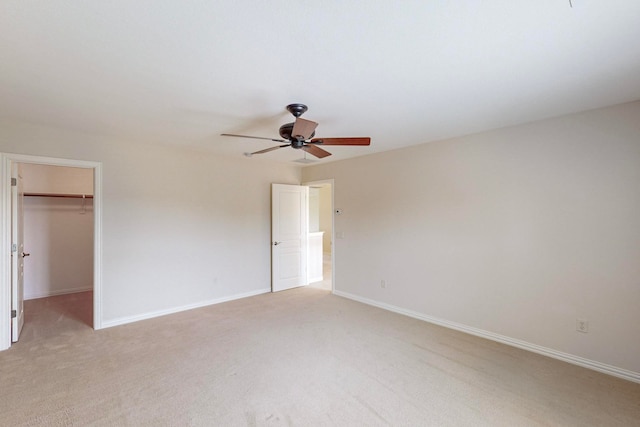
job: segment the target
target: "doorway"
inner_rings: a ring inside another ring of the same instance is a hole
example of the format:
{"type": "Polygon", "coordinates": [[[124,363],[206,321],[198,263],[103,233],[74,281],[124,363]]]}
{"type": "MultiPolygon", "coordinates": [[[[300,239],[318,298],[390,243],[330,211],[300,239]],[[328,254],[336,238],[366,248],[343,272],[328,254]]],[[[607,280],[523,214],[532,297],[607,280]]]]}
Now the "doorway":
{"type": "Polygon", "coordinates": [[[302,184],[309,187],[309,264],[308,268],[309,274],[309,286],[332,291],[334,287],[334,225],[333,202],[333,180],[324,180],[322,181],[310,182],[302,184]]]}
{"type": "MultiPolygon", "coordinates": [[[[0,154],[2,173],[2,209],[4,221],[2,221],[2,238],[3,244],[0,249],[2,273],[0,277],[0,351],[9,348],[11,344],[10,322],[12,305],[11,233],[12,221],[10,213],[12,208],[11,197],[11,170],[14,164],[20,164],[23,168],[36,170],[43,167],[54,167],[50,171],[76,172],[91,177],[88,190],[78,190],[78,188],[50,188],[55,180],[44,178],[41,184],[50,186],[44,192],[32,189],[25,191],[28,210],[33,218],[26,218],[34,224],[38,225],[38,219],[51,225],[52,218],[43,218],[43,209],[53,208],[56,212],[53,216],[59,216],[60,210],[77,209],[73,212],[91,229],[90,243],[85,241],[82,250],[90,252],[89,266],[84,265],[84,284],[68,283],[62,285],[40,281],[39,285],[26,290],[27,299],[48,295],[67,294],[77,291],[87,291],[89,281],[92,286],[93,292],[74,299],[88,301],[91,311],[83,310],[84,323],[89,324],[95,329],[101,329],[101,163],[93,162],[11,154],[0,154]],[[93,316],[86,317],[93,310],[93,316]],[[91,217],[86,214],[93,210],[91,217]],[[55,166],[64,168],[56,170],[55,166]]],[[[49,273],[59,276],[64,273],[59,266],[54,266],[48,263],[49,273]]],[[[25,173],[27,178],[26,184],[37,179],[47,175],[25,173]]],[[[49,240],[43,243],[42,238],[37,244],[41,249],[52,244],[49,240]]],[[[74,263],[73,254],[69,253],[69,257],[64,261],[74,263]]],[[[59,250],[67,253],[73,249],[68,246],[59,250]]],[[[27,239],[34,230],[26,230],[27,239]]],[[[77,262],[80,255],[74,254],[77,262]]],[[[60,233],[59,224],[55,231],[60,233]]],[[[26,277],[30,272],[27,265],[26,277]]],[[[32,275],[39,273],[31,270],[32,275]]],[[[40,223],[41,227],[48,224],[40,223]]]]}
{"type": "MultiPolygon", "coordinates": [[[[23,204],[24,246],[29,256],[24,261],[24,280],[23,287],[25,324],[19,340],[32,339],[34,335],[44,336],[43,328],[48,336],[57,335],[69,325],[78,322],[84,326],[93,327],[92,311],[93,291],[93,173],[92,169],[24,163],[17,163],[23,183],[23,204]],[[47,310],[56,318],[56,322],[47,322],[45,314],[47,310]]],[[[17,336],[12,336],[12,341],[16,341],[17,336]]]]}

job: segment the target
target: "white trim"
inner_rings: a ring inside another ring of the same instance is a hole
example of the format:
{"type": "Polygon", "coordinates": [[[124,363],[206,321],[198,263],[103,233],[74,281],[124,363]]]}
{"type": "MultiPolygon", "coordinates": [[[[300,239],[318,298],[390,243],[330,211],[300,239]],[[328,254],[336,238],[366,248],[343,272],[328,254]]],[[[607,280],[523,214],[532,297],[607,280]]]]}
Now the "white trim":
{"type": "Polygon", "coordinates": [[[94,195],[93,204],[94,226],[94,248],[93,297],[94,301],[93,314],[93,327],[95,331],[103,328],[102,323],[102,231],[102,163],[96,163],[93,169],[94,173],[94,195]]]}
{"type": "Polygon", "coordinates": [[[94,314],[93,329],[102,329],[102,190],[102,164],[98,162],[8,153],[0,153],[0,197],[0,211],[2,215],[0,238],[0,351],[11,347],[10,321],[11,297],[11,255],[10,251],[11,241],[10,230],[11,226],[10,175],[12,162],[93,169],[94,173],[94,192],[93,196],[94,218],[94,276],[93,280],[94,300],[94,314]]]}
{"type": "Polygon", "coordinates": [[[54,296],[70,294],[82,292],[92,291],[94,287],[80,287],[76,288],[71,288],[59,290],[51,291],[37,292],[24,296],[24,300],[30,300],[44,298],[54,296]]]}
{"type": "Polygon", "coordinates": [[[212,305],[254,296],[262,294],[271,293],[271,287],[258,290],[229,296],[182,306],[168,309],[155,311],[137,315],[121,317],[113,320],[105,321],[102,324],[103,328],[107,328],[126,324],[162,316],[212,305]]]}
{"type": "Polygon", "coordinates": [[[2,220],[0,226],[0,316],[0,350],[7,350],[11,345],[11,317],[10,313],[11,307],[11,206],[11,190],[10,185],[11,177],[10,160],[2,153],[0,153],[0,180],[1,184],[0,195],[0,212],[2,220]]]}
{"type": "Polygon", "coordinates": [[[99,162],[79,160],[60,158],[27,155],[11,153],[3,153],[6,159],[20,163],[25,163],[47,165],[54,166],[73,167],[93,169],[101,164],[99,162]]]}
{"type": "Polygon", "coordinates": [[[349,299],[421,320],[434,324],[508,345],[536,353],[573,364],[634,382],[640,383],[640,373],[613,366],[534,344],[476,328],[426,315],[402,308],[344,292],[334,290],[333,294],[349,299]]]}

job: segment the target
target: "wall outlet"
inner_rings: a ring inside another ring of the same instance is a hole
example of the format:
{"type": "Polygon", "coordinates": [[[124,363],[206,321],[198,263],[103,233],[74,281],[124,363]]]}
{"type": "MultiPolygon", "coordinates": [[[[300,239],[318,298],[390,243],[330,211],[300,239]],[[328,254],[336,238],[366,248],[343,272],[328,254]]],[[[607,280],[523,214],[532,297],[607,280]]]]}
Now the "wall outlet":
{"type": "Polygon", "coordinates": [[[578,332],[587,333],[588,331],[588,322],[586,319],[582,319],[578,318],[577,320],[576,318],[576,329],[578,332]]]}
{"type": "Polygon", "coordinates": [[[385,289],[386,287],[386,282],[385,280],[381,280],[380,285],[381,288],[385,289]]]}

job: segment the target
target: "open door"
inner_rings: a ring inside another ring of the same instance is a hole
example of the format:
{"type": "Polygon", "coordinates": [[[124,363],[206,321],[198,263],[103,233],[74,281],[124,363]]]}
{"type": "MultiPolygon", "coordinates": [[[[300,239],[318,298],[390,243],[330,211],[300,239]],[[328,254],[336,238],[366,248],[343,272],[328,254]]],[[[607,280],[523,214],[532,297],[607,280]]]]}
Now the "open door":
{"type": "Polygon", "coordinates": [[[272,292],[303,286],[307,284],[307,249],[308,227],[308,187],[304,186],[277,184],[272,184],[272,292]]]}
{"type": "Polygon", "coordinates": [[[23,220],[24,216],[24,204],[23,206],[24,194],[22,178],[20,171],[20,164],[16,162],[12,162],[11,171],[12,218],[11,223],[12,246],[11,250],[12,262],[11,272],[12,288],[12,302],[11,306],[12,314],[11,326],[12,334],[11,333],[12,342],[17,342],[22,328],[24,324],[24,258],[30,254],[24,252],[24,244],[23,240],[24,234],[23,220]]]}

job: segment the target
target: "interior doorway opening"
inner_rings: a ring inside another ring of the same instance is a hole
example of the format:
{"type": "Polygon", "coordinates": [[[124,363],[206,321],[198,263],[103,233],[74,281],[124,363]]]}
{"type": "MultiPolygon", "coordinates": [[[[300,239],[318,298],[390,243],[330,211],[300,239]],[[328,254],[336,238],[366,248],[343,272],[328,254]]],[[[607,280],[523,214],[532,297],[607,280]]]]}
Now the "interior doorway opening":
{"type": "MultiPolygon", "coordinates": [[[[34,334],[43,335],[43,327],[47,330],[47,335],[55,335],[57,330],[64,330],[65,324],[78,322],[89,327],[93,327],[93,238],[94,232],[93,169],[26,163],[18,163],[23,182],[23,206],[24,246],[29,255],[24,261],[24,302],[25,326],[20,339],[33,339],[34,334]],[[56,319],[53,323],[43,315],[48,307],[55,307],[56,319]]],[[[18,337],[12,337],[13,342],[18,337]]]]}
{"type": "Polygon", "coordinates": [[[308,266],[309,278],[309,286],[333,291],[334,287],[334,223],[333,200],[333,180],[320,181],[303,184],[309,187],[309,262],[308,266]]]}
{"type": "MultiPolygon", "coordinates": [[[[81,284],[59,281],[60,274],[64,274],[64,263],[79,263],[82,255],[72,254],[70,247],[60,249],[67,257],[52,263],[50,258],[45,269],[45,273],[53,273],[58,283],[40,282],[39,286],[27,288],[27,301],[39,301],[41,296],[71,295],[85,301],[85,306],[82,311],[75,314],[76,318],[80,315],[82,324],[101,330],[101,164],[97,162],[24,155],[0,153],[0,160],[2,188],[1,204],[3,215],[1,229],[0,268],[0,351],[10,347],[12,342],[12,320],[13,303],[17,294],[24,301],[24,288],[19,292],[15,292],[13,279],[16,275],[13,266],[13,226],[16,215],[12,213],[15,205],[12,175],[20,164],[20,169],[40,166],[61,167],[83,173],[91,178],[91,183],[83,182],[89,188],[83,191],[76,188],[46,188],[41,191],[28,186],[22,197],[23,202],[27,200],[29,214],[35,213],[36,224],[40,215],[40,226],[48,225],[51,232],[62,232],[51,218],[42,220],[42,210],[52,208],[54,216],[70,209],[79,216],[84,215],[84,223],[90,229],[89,238],[79,249],[89,261],[84,263],[84,275],[78,275],[81,284]]],[[[46,241],[41,240],[35,246],[55,250],[50,239],[46,241]]],[[[41,176],[41,184],[51,186],[56,180],[41,176]]],[[[27,184],[34,184],[36,179],[27,172],[27,184]]],[[[27,277],[30,273],[37,276],[38,272],[34,271],[29,272],[29,266],[25,264],[27,277]]],[[[33,259],[34,254],[25,248],[25,255],[33,259]]],[[[28,234],[34,230],[27,230],[27,239],[34,243],[33,236],[29,239],[28,234]]]]}

